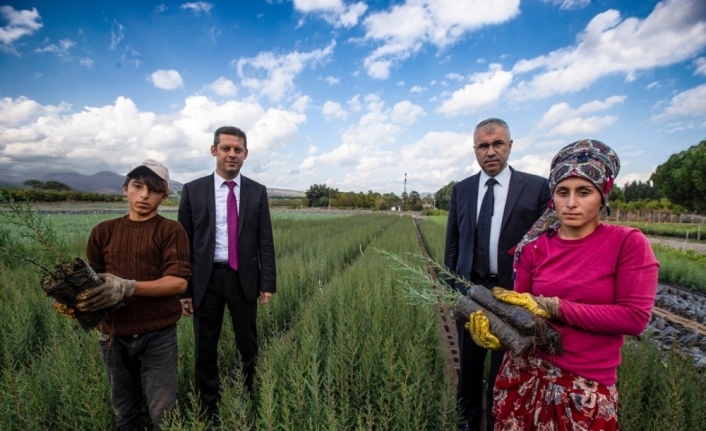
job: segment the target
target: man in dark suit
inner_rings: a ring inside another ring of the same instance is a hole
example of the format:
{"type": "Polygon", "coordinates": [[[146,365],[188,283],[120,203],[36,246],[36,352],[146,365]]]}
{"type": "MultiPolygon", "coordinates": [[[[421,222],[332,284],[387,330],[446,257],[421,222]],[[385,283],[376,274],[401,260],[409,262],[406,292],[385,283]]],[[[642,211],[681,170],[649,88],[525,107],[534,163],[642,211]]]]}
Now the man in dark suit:
{"type": "MultiPolygon", "coordinates": [[[[447,226],[444,263],[446,267],[458,276],[477,284],[488,287],[499,286],[509,289],[513,289],[513,258],[510,251],[521,239],[546,208],[550,198],[548,182],[545,178],[514,170],[507,165],[513,142],[507,124],[502,119],[490,118],[479,123],[474,130],[474,147],[476,158],[482,171],[457,183],[452,190],[447,226]],[[489,210],[489,239],[485,245],[478,241],[477,223],[481,213],[481,208],[487,189],[494,193],[494,202],[489,210]],[[478,261],[484,254],[485,265],[478,261]]],[[[462,322],[457,322],[461,364],[459,373],[458,394],[459,406],[466,422],[461,429],[479,430],[483,411],[483,386],[484,364],[487,351],[475,344],[462,322]]],[[[491,370],[486,392],[487,430],[493,430],[493,421],[489,411],[492,406],[492,387],[505,351],[492,351],[491,356],[491,370]]],[[[462,293],[466,294],[466,287],[460,283],[454,283],[454,287],[462,293]]]]}
{"type": "Polygon", "coordinates": [[[185,184],[182,189],[178,220],[184,227],[191,242],[192,277],[182,300],[183,314],[194,318],[196,387],[200,394],[201,405],[208,417],[213,419],[217,416],[220,384],[217,362],[217,348],[222,325],[225,305],[229,309],[237,347],[241,356],[246,387],[252,388],[256,357],[258,349],[256,327],[257,301],[265,305],[276,291],[276,275],[274,243],[266,187],[240,174],[241,168],[248,154],[246,134],[238,128],[226,126],[216,130],[210,152],[216,159],[216,169],[214,173],[185,184]]]}

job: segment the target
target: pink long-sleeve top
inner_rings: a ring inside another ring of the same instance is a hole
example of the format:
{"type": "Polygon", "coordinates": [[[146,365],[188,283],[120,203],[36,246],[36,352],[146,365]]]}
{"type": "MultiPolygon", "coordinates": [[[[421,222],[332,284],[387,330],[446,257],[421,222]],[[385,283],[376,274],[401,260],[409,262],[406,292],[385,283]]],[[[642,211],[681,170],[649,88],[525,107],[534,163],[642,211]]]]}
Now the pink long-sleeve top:
{"type": "Polygon", "coordinates": [[[539,351],[537,356],[577,375],[611,386],[617,382],[617,368],[621,361],[621,350],[625,335],[639,335],[647,326],[655,299],[659,264],[646,237],[637,229],[601,223],[590,235],[578,240],[563,240],[557,235],[545,234],[525,247],[516,266],[515,291],[528,292],[535,296],[560,297],[559,318],[551,321],[562,335],[564,355],[552,355],[539,351]]]}

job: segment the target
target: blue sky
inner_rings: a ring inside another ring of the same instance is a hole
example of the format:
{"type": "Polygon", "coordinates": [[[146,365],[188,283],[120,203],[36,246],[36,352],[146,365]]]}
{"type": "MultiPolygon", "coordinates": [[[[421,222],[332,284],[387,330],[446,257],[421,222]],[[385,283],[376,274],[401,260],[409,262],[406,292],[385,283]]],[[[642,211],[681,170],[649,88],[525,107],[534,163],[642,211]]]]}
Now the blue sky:
{"type": "Polygon", "coordinates": [[[702,0],[626,1],[590,0],[408,0],[386,1],[304,0],[156,2],[136,0],[72,1],[39,0],[0,2],[0,172],[74,171],[89,174],[108,169],[122,174],[148,156],[167,163],[174,179],[184,182],[212,172],[215,164],[209,152],[213,130],[222,125],[236,125],[248,133],[250,152],[242,173],[271,187],[300,190],[321,182],[343,191],[402,192],[407,174],[407,191],[434,192],[449,182],[479,172],[472,147],[472,129],[482,119],[499,116],[509,123],[514,141],[510,162],[514,168],[546,176],[552,156],[564,145],[582,138],[599,139],[616,149],[624,165],[616,183],[645,179],[671,155],[706,139],[706,2],[702,0]]]}

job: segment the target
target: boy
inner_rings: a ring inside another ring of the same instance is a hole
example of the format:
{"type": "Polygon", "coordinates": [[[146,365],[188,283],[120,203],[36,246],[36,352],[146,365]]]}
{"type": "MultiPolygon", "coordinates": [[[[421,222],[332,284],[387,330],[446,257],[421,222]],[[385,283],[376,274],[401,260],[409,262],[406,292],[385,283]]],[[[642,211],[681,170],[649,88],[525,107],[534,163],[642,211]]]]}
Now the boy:
{"type": "Polygon", "coordinates": [[[176,324],[182,314],[179,295],[185,291],[191,274],[189,241],[185,231],[178,222],[163,217],[157,213],[159,206],[168,195],[169,171],[161,162],[149,159],[128,173],[123,188],[129,206],[128,215],[100,223],[91,232],[86,249],[89,264],[106,283],[79,295],[78,309],[90,311],[104,309],[123,301],[125,305],[105,315],[98,327],[100,344],[111,390],[111,402],[118,430],[144,430],[146,425],[142,404],[142,394],[144,389],[152,425],[158,431],[164,415],[176,406],[178,352],[176,324]]]}

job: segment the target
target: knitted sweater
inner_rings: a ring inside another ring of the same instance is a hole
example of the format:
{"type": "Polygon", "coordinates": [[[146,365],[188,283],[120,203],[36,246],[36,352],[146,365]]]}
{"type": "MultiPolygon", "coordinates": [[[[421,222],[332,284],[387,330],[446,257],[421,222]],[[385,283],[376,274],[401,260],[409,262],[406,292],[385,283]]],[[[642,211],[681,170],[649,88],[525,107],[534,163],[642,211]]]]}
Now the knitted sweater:
{"type": "Polygon", "coordinates": [[[563,339],[564,354],[559,357],[538,351],[537,356],[577,375],[609,385],[617,382],[617,368],[621,361],[621,348],[624,342],[624,335],[638,335],[646,328],[655,299],[659,264],[646,237],[637,229],[601,223],[589,236],[576,240],[563,240],[557,235],[545,234],[524,249],[516,266],[515,291],[560,298],[559,319],[553,320],[563,339]]]}
{"type": "MultiPolygon", "coordinates": [[[[86,249],[86,254],[90,265],[97,273],[111,273],[121,278],[142,281],[152,281],[167,276],[176,276],[188,280],[191,275],[189,240],[181,225],[177,222],[158,215],[145,221],[132,221],[127,216],[103,222],[94,227],[89,237],[86,249]]],[[[107,314],[98,326],[101,332],[122,336],[142,334],[164,328],[178,321],[181,315],[181,307],[179,294],[161,297],[133,296],[126,298],[124,307],[107,314]]]]}

